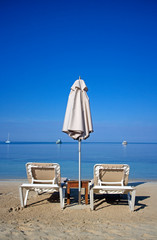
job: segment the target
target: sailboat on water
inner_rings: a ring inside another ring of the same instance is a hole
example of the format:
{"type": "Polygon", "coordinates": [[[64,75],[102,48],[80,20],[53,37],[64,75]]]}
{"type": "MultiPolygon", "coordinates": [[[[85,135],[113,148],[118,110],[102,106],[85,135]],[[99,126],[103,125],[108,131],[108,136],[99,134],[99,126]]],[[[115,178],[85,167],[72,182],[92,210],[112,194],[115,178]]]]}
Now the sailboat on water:
{"type": "Polygon", "coordinates": [[[4,142],[7,144],[8,144],[12,141],[9,140],[9,134],[8,132],[8,137],[6,141],[4,142]]]}
{"type": "Polygon", "coordinates": [[[61,139],[58,139],[56,142],[56,144],[61,144],[62,143],[61,139]]]}

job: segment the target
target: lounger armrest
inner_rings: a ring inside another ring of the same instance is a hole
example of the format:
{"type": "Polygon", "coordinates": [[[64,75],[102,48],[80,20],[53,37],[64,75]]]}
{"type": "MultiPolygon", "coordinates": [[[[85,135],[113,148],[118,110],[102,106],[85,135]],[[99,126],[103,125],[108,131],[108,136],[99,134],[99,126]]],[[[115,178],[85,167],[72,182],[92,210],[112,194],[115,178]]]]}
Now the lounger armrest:
{"type": "Polygon", "coordinates": [[[135,190],[135,188],[130,186],[101,186],[97,185],[93,187],[93,189],[97,189],[112,190],[126,190],[131,191],[135,190]]]}
{"type": "Polygon", "coordinates": [[[23,184],[19,187],[26,188],[59,188],[59,185],[57,184],[34,184],[30,183],[32,184],[27,183],[25,184],[26,183],[23,184]]]}

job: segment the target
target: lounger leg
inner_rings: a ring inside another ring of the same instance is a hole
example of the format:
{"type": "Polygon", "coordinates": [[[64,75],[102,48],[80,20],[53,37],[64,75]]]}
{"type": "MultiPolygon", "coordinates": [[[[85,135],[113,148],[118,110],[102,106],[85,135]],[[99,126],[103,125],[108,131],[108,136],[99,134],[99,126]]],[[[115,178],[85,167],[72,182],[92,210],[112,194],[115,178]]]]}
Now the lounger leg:
{"type": "Polygon", "coordinates": [[[135,201],[136,190],[133,190],[132,193],[132,206],[131,211],[134,211],[135,201]]]}
{"type": "Polygon", "coordinates": [[[59,188],[60,198],[60,206],[62,210],[63,208],[63,192],[62,187],[59,188]]]}
{"type": "Polygon", "coordinates": [[[63,192],[63,209],[65,206],[65,188],[62,188],[63,192]]]}
{"type": "Polygon", "coordinates": [[[19,191],[20,197],[21,207],[24,207],[23,196],[23,188],[21,187],[19,187],[19,191]]]}
{"type": "Polygon", "coordinates": [[[91,188],[90,191],[90,209],[93,210],[94,210],[94,195],[93,188],[91,188]]]}
{"type": "Polygon", "coordinates": [[[135,199],[136,190],[133,190],[131,196],[129,191],[128,196],[128,201],[129,207],[131,211],[134,211],[135,199]]]}
{"type": "Polygon", "coordinates": [[[25,198],[24,202],[24,206],[28,205],[27,204],[27,201],[29,190],[26,190],[25,198]]]}

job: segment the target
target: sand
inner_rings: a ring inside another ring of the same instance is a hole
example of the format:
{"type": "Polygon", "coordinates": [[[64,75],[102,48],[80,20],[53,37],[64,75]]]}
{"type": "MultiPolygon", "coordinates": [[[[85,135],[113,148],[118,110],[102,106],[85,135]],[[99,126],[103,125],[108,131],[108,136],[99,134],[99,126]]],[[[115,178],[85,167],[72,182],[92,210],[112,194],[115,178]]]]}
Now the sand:
{"type": "MultiPolygon", "coordinates": [[[[96,206],[97,206],[95,211],[90,211],[89,205],[83,205],[79,206],[75,203],[75,199],[73,199],[72,203],[68,208],[68,206],[63,210],[60,209],[58,194],[54,194],[53,198],[50,194],[44,194],[39,196],[32,191],[28,200],[28,207],[22,209],[20,206],[18,187],[24,181],[0,181],[0,240],[13,239],[20,240],[27,239],[36,240],[40,239],[44,240],[59,239],[73,239],[78,240],[87,239],[126,239],[157,239],[157,182],[135,182],[137,191],[136,194],[136,202],[135,211],[131,213],[127,204],[126,199],[122,199],[119,203],[116,199],[110,198],[106,200],[101,198],[97,199],[96,206]]],[[[74,189],[73,194],[77,193],[74,189]]]]}

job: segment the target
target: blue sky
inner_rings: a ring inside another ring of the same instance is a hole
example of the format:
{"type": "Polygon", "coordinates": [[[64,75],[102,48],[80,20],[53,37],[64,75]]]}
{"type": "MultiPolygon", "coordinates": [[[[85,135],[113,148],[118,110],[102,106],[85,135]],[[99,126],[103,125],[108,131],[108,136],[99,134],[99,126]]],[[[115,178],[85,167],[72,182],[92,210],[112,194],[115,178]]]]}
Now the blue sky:
{"type": "Polygon", "coordinates": [[[134,142],[157,142],[157,13],[157,2],[152,0],[148,1],[113,1],[97,0],[61,1],[47,0],[43,1],[15,0],[0,0],[0,7],[0,122],[0,141],[4,141],[7,137],[8,131],[12,141],[56,141],[59,137],[64,141],[74,141],[62,132],[62,127],[70,88],[75,80],[80,76],[85,82],[89,90],[88,94],[90,101],[94,132],[87,141],[119,141],[126,140],[134,142]]]}

